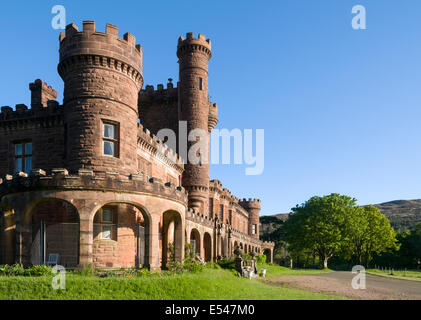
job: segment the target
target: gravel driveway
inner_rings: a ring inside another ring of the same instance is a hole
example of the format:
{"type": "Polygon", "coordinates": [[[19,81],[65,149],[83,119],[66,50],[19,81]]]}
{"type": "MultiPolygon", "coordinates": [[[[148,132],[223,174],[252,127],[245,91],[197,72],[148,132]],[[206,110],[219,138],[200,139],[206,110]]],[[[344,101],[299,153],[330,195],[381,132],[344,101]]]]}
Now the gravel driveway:
{"type": "Polygon", "coordinates": [[[366,289],[353,289],[351,285],[352,278],[357,275],[348,272],[334,272],[325,274],[296,276],[290,276],[274,278],[268,278],[263,280],[269,284],[278,285],[283,287],[298,288],[314,292],[336,295],[353,299],[374,300],[421,300],[421,282],[396,279],[366,274],[366,289]]]}

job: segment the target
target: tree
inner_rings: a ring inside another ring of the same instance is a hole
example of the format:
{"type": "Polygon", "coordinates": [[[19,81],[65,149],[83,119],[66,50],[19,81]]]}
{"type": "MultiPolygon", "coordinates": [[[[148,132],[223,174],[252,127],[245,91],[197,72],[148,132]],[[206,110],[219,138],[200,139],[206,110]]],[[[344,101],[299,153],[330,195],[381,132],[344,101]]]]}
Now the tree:
{"type": "Polygon", "coordinates": [[[355,207],[350,210],[351,214],[347,216],[348,220],[344,227],[346,227],[345,231],[349,244],[345,247],[350,257],[355,258],[355,263],[360,265],[364,263],[366,267],[374,254],[380,255],[380,254],[389,250],[389,249],[398,250],[396,234],[389,221],[379,210],[379,209],[373,206],[368,206],[366,207],[355,207]]]}
{"type": "Polygon", "coordinates": [[[349,216],[356,205],[356,200],[347,196],[336,194],[332,194],[324,197],[313,197],[306,202],[292,209],[293,212],[285,223],[286,238],[290,245],[292,250],[307,250],[311,252],[315,252],[319,257],[324,269],[328,267],[328,260],[337,252],[343,249],[347,242],[346,233],[343,231],[346,230],[346,224],[349,220],[349,216]]]}

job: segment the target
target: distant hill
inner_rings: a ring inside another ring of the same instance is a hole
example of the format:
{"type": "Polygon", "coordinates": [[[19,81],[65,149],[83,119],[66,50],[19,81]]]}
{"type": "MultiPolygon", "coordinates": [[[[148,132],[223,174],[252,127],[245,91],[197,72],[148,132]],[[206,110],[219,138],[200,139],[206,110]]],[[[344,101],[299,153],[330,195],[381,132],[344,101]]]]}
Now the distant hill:
{"type": "Polygon", "coordinates": [[[401,229],[406,228],[410,230],[415,228],[416,224],[421,222],[421,199],[416,200],[398,200],[379,204],[373,205],[376,207],[388,218],[392,226],[396,229],[401,229]]]}
{"type": "MultiPolygon", "coordinates": [[[[415,228],[416,223],[421,223],[421,199],[416,200],[397,200],[373,205],[376,207],[388,218],[392,226],[396,229],[402,229],[406,228],[410,230],[415,228]]],[[[267,235],[275,230],[277,225],[278,226],[288,219],[289,214],[276,214],[269,216],[261,216],[260,219],[261,224],[260,227],[260,234],[263,236],[267,235]]]]}

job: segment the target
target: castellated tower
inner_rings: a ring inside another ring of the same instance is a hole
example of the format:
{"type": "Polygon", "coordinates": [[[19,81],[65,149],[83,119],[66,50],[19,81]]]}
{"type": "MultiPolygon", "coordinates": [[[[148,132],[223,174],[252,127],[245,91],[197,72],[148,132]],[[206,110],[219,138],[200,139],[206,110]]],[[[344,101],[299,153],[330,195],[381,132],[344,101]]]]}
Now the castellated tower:
{"type": "Polygon", "coordinates": [[[259,199],[252,199],[250,197],[247,201],[247,199],[243,199],[239,201],[239,204],[249,213],[248,226],[248,234],[253,237],[257,239],[259,239],[259,216],[261,208],[261,200],[259,199]]]}
{"type": "MultiPolygon", "coordinates": [[[[203,163],[202,154],[207,154],[206,163],[192,164],[187,161],[182,181],[183,187],[189,192],[189,206],[204,214],[208,213],[209,186],[209,133],[214,126],[209,126],[209,120],[210,106],[208,92],[208,63],[211,57],[211,43],[209,39],[206,40],[205,35],[199,34],[198,38],[194,38],[192,33],[187,33],[186,38],[180,37],[178,41],[177,55],[179,59],[179,121],[187,121],[187,130],[189,134],[191,130],[197,129],[201,129],[207,132],[206,138],[206,142],[208,149],[201,153],[200,157],[203,163]]],[[[187,142],[188,150],[197,142],[187,142]]]]}
{"type": "Polygon", "coordinates": [[[114,171],[125,175],[137,172],[136,149],[137,142],[138,98],[138,93],[143,84],[142,67],[142,50],[140,45],[136,45],[135,37],[129,33],[125,34],[123,39],[118,37],[118,27],[107,24],[105,33],[97,32],[93,21],[84,21],[82,32],[73,24],[67,26],[65,34],[60,33],[60,61],[58,67],[58,71],[64,82],[64,119],[66,135],[66,165],[69,170],[74,172],[81,168],[92,170],[98,175],[107,171],[114,171]]]}

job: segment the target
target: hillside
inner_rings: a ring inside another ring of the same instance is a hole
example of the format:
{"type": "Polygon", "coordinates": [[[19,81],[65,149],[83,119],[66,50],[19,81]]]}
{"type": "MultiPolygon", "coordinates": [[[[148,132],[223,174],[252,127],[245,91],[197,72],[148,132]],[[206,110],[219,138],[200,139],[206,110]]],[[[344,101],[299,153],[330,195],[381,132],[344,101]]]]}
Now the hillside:
{"type": "Polygon", "coordinates": [[[416,200],[399,200],[378,204],[374,205],[388,218],[391,224],[395,229],[404,228],[410,229],[414,229],[416,224],[421,222],[421,199],[416,200]]]}
{"type": "MultiPolygon", "coordinates": [[[[388,218],[392,226],[396,229],[402,228],[414,229],[416,224],[421,222],[421,199],[416,200],[397,200],[374,205],[388,218]]],[[[263,236],[274,231],[281,223],[287,220],[289,214],[277,214],[269,216],[263,216],[260,218],[261,222],[260,233],[263,236]]]]}

